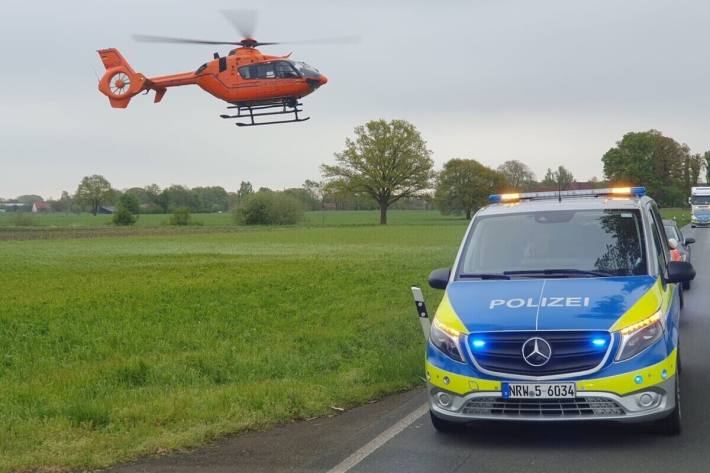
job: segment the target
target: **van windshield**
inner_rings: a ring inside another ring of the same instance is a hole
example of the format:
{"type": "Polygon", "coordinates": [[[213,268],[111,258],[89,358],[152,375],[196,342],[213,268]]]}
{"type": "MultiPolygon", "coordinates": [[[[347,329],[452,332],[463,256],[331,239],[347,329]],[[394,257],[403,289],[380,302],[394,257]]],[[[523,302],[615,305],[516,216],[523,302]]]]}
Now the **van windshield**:
{"type": "Polygon", "coordinates": [[[553,274],[559,277],[634,275],[647,274],[643,227],[639,210],[601,210],[545,211],[485,216],[476,218],[463,251],[456,275],[461,278],[467,277],[505,275],[529,277],[542,277],[553,274]]]}
{"type": "Polygon", "coordinates": [[[710,205],[710,195],[695,195],[691,196],[691,204],[694,205],[710,205]]]}

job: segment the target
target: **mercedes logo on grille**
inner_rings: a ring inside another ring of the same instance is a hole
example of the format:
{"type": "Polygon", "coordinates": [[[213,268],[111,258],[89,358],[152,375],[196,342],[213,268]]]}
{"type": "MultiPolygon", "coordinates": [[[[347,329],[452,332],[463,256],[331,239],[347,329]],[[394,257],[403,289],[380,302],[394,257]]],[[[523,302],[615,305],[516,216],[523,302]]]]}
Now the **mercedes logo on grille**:
{"type": "Polygon", "coordinates": [[[532,337],[524,342],[522,346],[522,356],[526,363],[533,367],[541,367],[548,363],[551,357],[552,351],[550,344],[544,339],[537,337],[532,337]]]}

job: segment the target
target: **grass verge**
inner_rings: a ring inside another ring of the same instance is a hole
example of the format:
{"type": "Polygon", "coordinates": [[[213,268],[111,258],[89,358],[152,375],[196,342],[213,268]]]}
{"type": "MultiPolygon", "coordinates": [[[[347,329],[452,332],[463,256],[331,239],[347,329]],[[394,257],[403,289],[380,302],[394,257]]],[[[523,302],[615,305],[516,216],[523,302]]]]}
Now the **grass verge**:
{"type": "Polygon", "coordinates": [[[682,227],[690,223],[691,214],[689,208],[663,208],[659,210],[663,219],[675,219],[679,227],[683,228],[682,227]]]}
{"type": "MultiPolygon", "coordinates": [[[[328,413],[333,405],[347,407],[421,382],[422,339],[407,289],[412,282],[425,283],[429,270],[450,264],[465,228],[461,219],[436,225],[437,216],[425,214],[429,219],[419,223],[407,214],[400,225],[296,227],[242,231],[169,232],[74,239],[0,241],[0,300],[0,471],[28,469],[46,470],[100,467],[141,455],[197,445],[222,434],[328,413]]],[[[427,290],[433,308],[440,295],[427,290]]]]}

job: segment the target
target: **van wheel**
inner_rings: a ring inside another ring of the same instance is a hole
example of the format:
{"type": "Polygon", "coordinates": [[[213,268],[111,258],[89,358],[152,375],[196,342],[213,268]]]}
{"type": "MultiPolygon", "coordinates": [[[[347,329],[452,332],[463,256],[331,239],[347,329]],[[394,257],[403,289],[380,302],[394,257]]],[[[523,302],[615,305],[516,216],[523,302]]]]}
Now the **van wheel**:
{"type": "Polygon", "coordinates": [[[656,420],[655,428],[656,432],[663,435],[672,436],[680,435],[682,428],[681,402],[680,395],[680,375],[678,371],[676,375],[675,386],[676,386],[675,393],[675,407],[671,413],[666,417],[657,421],[656,420]]]}
{"type": "Polygon", "coordinates": [[[436,431],[440,433],[456,433],[460,432],[464,430],[465,424],[461,423],[453,422],[437,417],[430,409],[430,416],[432,424],[436,431]]]}

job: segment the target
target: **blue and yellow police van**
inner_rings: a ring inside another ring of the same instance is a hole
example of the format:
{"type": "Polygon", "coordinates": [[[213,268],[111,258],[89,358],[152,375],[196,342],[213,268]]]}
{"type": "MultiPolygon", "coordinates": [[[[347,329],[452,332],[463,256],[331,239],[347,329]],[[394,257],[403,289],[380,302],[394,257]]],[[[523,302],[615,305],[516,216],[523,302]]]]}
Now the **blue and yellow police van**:
{"type": "Polygon", "coordinates": [[[481,420],[548,421],[598,421],[647,422],[660,432],[675,435],[681,431],[680,380],[682,344],[679,339],[679,284],[695,278],[691,263],[670,261],[668,242],[658,208],[642,187],[593,190],[491,195],[491,204],[478,211],[470,223],[452,268],[434,270],[429,277],[429,286],[446,291],[429,328],[425,366],[432,424],[439,431],[456,431],[465,423],[481,420]]]}

